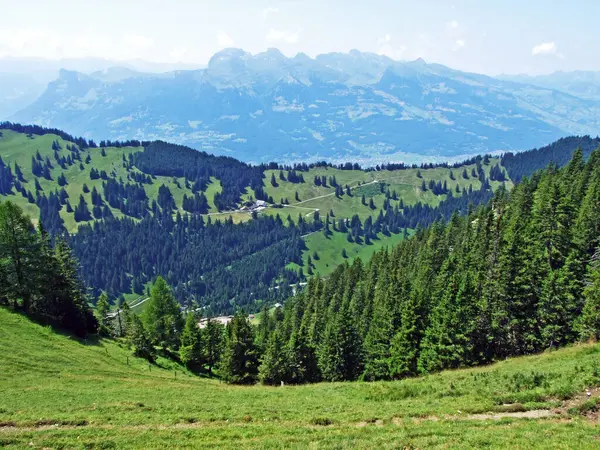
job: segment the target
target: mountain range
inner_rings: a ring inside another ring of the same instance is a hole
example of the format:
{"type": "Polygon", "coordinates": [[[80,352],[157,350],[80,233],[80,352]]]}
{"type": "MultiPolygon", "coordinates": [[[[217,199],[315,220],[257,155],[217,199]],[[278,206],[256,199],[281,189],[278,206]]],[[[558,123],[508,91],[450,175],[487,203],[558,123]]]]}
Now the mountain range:
{"type": "Polygon", "coordinates": [[[565,135],[597,135],[600,129],[600,97],[595,94],[593,80],[569,83],[569,74],[551,79],[518,76],[497,78],[454,70],[438,64],[429,64],[422,60],[399,62],[380,55],[353,50],[348,53],[330,53],[311,58],[303,53],[289,59],[276,48],[254,55],[239,49],[225,49],[212,57],[205,69],[152,73],[117,67],[87,73],[63,69],[37,99],[10,117],[14,121],[64,129],[87,138],[119,140],[132,139],[147,140],[162,139],[218,154],[226,154],[250,162],[327,160],[338,162],[350,160],[370,164],[390,161],[419,162],[443,159],[455,160],[476,154],[523,150],[544,145],[565,135]]]}

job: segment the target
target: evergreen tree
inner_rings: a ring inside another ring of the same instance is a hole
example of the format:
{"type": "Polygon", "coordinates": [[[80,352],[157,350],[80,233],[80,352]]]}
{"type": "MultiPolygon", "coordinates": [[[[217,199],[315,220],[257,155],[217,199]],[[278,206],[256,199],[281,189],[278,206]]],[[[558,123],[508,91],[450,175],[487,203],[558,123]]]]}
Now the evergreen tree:
{"type": "Polygon", "coordinates": [[[336,317],[328,322],[326,326],[323,341],[318,351],[318,365],[324,379],[328,381],[349,381],[357,379],[362,370],[362,363],[360,343],[360,339],[357,331],[355,327],[355,322],[347,310],[342,310],[336,317]]]}
{"type": "Polygon", "coordinates": [[[107,334],[111,334],[111,321],[109,317],[110,309],[110,304],[108,300],[108,296],[103,292],[98,299],[96,303],[96,315],[99,325],[100,331],[107,334]]]}
{"type": "Polygon", "coordinates": [[[252,329],[245,315],[240,311],[235,314],[232,320],[227,326],[226,335],[226,340],[219,367],[219,372],[221,376],[226,382],[234,384],[252,384],[257,380],[258,370],[258,361],[252,329]]]}
{"type": "Polygon", "coordinates": [[[130,344],[134,347],[134,355],[145,359],[150,362],[154,362],[156,358],[156,351],[151,342],[144,328],[143,323],[137,315],[133,314],[131,318],[131,325],[128,331],[130,344]]]}
{"type": "Polygon", "coordinates": [[[290,379],[290,359],[286,347],[283,332],[279,324],[270,337],[260,364],[259,373],[259,380],[265,384],[277,384],[290,379]]]}
{"type": "Polygon", "coordinates": [[[224,331],[223,330],[223,326],[214,320],[207,318],[206,325],[203,331],[203,340],[205,347],[205,362],[208,367],[209,373],[212,373],[212,369],[216,366],[221,357],[223,342],[224,331]]]}
{"type": "Polygon", "coordinates": [[[588,283],[584,291],[585,304],[578,325],[579,332],[581,340],[587,340],[592,339],[598,341],[600,338],[600,252],[597,252],[594,259],[594,263],[590,268],[588,279],[588,283]]]}
{"type": "Polygon", "coordinates": [[[15,307],[20,300],[23,310],[28,313],[31,305],[35,280],[29,275],[35,272],[35,268],[38,263],[37,258],[39,246],[30,220],[17,205],[10,201],[0,202],[0,269],[2,273],[2,279],[6,282],[2,288],[2,296],[13,300],[15,307]]]}
{"type": "Polygon", "coordinates": [[[182,322],[179,304],[176,301],[171,289],[163,278],[159,276],[152,287],[150,293],[150,298],[144,311],[143,316],[145,327],[152,342],[166,350],[169,347],[175,348],[178,346],[179,336],[182,326],[182,322]]]}
{"type": "Polygon", "coordinates": [[[183,332],[182,331],[179,351],[181,362],[191,369],[194,370],[199,370],[203,365],[205,358],[205,351],[202,333],[198,326],[197,320],[193,312],[187,315],[183,332]]]}

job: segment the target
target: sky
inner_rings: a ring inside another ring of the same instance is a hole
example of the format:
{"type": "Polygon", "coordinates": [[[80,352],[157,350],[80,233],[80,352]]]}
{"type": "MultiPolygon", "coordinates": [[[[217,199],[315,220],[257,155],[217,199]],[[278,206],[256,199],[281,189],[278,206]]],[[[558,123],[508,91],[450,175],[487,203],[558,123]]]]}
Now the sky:
{"type": "Polygon", "coordinates": [[[292,0],[286,1],[264,0],[77,0],[0,0],[0,10],[4,11],[0,33],[0,57],[39,57],[54,59],[95,57],[118,61],[140,60],[187,65],[205,65],[214,53],[229,47],[241,48],[254,54],[274,46],[290,57],[302,51],[312,57],[322,53],[345,52],[354,49],[382,54],[397,60],[423,59],[462,70],[492,75],[524,73],[539,74],[562,70],[600,70],[600,33],[596,32],[600,8],[599,0],[419,0],[292,0]]]}

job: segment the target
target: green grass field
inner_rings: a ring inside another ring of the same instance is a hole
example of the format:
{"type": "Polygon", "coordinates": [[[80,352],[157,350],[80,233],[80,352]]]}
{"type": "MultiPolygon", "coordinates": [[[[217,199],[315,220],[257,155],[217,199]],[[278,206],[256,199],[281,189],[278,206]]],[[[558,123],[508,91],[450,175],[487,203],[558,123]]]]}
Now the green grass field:
{"type": "MultiPolygon", "coordinates": [[[[316,232],[309,235],[304,238],[307,250],[303,252],[303,264],[302,268],[305,275],[308,275],[308,256],[312,258],[313,272],[322,276],[327,276],[340,264],[347,262],[351,264],[355,258],[360,257],[363,262],[367,262],[371,257],[373,253],[387,246],[392,247],[403,239],[403,233],[387,235],[378,234],[379,240],[373,240],[371,245],[351,243],[347,241],[345,233],[334,232],[327,237],[323,232],[316,232]],[[346,251],[346,257],[341,253],[344,248],[346,251]],[[314,252],[317,252],[318,259],[314,259],[314,252]]],[[[301,267],[296,264],[291,262],[287,267],[296,271],[301,267]]]]}
{"type": "MultiPolygon", "coordinates": [[[[332,210],[337,217],[348,218],[356,214],[363,220],[370,216],[376,216],[383,205],[386,190],[397,192],[398,201],[390,201],[393,207],[402,199],[405,205],[412,205],[421,202],[436,206],[448,196],[444,195],[435,196],[430,190],[422,191],[421,187],[423,180],[427,183],[431,180],[447,183],[448,189],[454,190],[458,184],[461,190],[470,186],[476,191],[482,186],[478,179],[471,176],[471,171],[476,165],[465,165],[469,178],[465,179],[461,176],[463,168],[457,169],[436,168],[430,169],[410,169],[399,171],[372,171],[368,172],[327,168],[316,168],[302,174],[306,183],[292,183],[280,180],[278,170],[265,170],[265,191],[276,203],[286,198],[290,205],[284,209],[286,215],[290,213],[294,219],[301,212],[309,219],[315,210],[319,210],[323,216],[332,210]],[[331,187],[315,186],[314,181],[315,176],[335,177],[338,184],[344,187],[348,185],[351,189],[351,196],[344,195],[339,198],[335,196],[335,188],[331,187]],[[375,210],[361,203],[363,193],[368,201],[372,197],[376,206],[375,210]],[[277,186],[273,186],[270,182],[272,174],[276,176],[277,186]],[[384,183],[384,193],[380,189],[380,183],[384,183]],[[453,181],[450,176],[451,170],[455,176],[453,181]],[[297,191],[300,201],[295,200],[297,191]],[[421,178],[417,176],[420,170],[421,178]]],[[[489,165],[483,165],[484,170],[488,176],[491,167],[499,163],[499,159],[491,157],[489,165]]],[[[266,210],[266,214],[276,214],[282,210],[266,210]]],[[[495,189],[502,183],[491,181],[492,188],[495,189]]]]}
{"type": "Polygon", "coordinates": [[[577,395],[600,384],[600,345],[582,345],[540,355],[508,360],[486,367],[458,370],[395,382],[318,384],[294,387],[230,386],[213,379],[196,377],[170,361],[161,359],[153,366],[131,356],[124,344],[110,340],[82,342],[33,323],[20,315],[0,307],[0,446],[11,448],[161,448],[521,448],[599,448],[600,434],[594,414],[582,416],[579,411],[594,410],[598,391],[584,404],[577,395]]]}

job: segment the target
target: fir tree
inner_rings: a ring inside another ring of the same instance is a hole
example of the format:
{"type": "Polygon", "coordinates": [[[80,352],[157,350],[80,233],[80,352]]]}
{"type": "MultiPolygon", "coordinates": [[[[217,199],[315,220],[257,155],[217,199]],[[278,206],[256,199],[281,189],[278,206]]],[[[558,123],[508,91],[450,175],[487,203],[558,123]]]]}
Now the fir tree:
{"type": "Polygon", "coordinates": [[[227,326],[226,335],[226,340],[223,353],[220,361],[219,370],[220,375],[226,382],[234,384],[252,384],[257,380],[258,370],[258,361],[252,329],[245,315],[241,311],[236,313],[233,319],[227,326]]]}
{"type": "Polygon", "coordinates": [[[205,358],[205,351],[202,333],[198,326],[197,320],[193,312],[187,315],[184,328],[181,334],[181,338],[179,351],[181,362],[189,368],[193,370],[199,370],[204,362],[205,358]]]}

